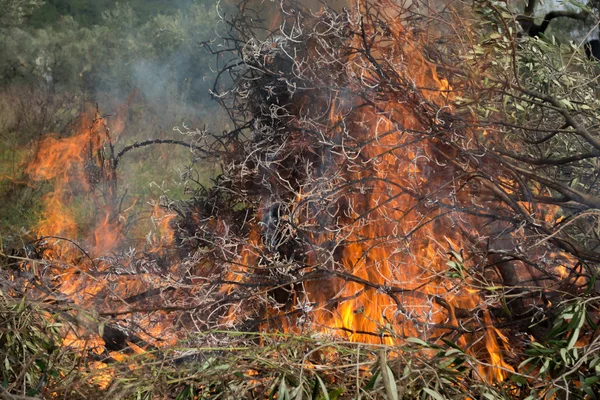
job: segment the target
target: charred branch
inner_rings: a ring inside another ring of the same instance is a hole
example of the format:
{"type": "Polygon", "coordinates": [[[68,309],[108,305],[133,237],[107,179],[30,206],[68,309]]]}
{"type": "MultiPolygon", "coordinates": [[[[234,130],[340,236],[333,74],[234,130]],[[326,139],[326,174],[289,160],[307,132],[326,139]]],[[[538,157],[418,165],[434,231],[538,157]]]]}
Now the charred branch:
{"type": "Polygon", "coordinates": [[[163,144],[169,144],[183,146],[188,148],[193,151],[197,152],[201,154],[208,154],[207,149],[203,148],[192,143],[171,139],[150,139],[148,140],[134,143],[125,147],[117,153],[113,161],[113,168],[116,170],[121,159],[125,154],[134,149],[135,149],[152,145],[163,144]]]}

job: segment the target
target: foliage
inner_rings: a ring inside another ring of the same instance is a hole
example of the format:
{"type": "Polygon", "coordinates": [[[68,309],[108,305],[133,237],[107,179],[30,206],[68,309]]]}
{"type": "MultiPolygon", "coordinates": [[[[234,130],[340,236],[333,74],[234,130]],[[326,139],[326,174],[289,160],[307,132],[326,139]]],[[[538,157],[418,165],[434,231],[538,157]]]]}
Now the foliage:
{"type": "MultiPolygon", "coordinates": [[[[49,394],[49,389],[65,378],[64,374],[69,368],[69,362],[73,362],[69,348],[61,348],[62,338],[64,333],[63,324],[57,320],[56,315],[42,305],[27,300],[25,296],[16,301],[5,292],[7,282],[3,282],[3,287],[0,291],[0,361],[2,366],[0,374],[0,391],[2,398],[13,398],[10,396],[20,394],[30,396],[35,396],[44,393],[49,394]]],[[[3,281],[6,274],[2,274],[3,281]]]]}
{"type": "Polygon", "coordinates": [[[54,85],[61,90],[65,88],[73,89],[82,86],[90,92],[103,91],[121,91],[120,96],[126,96],[131,89],[138,87],[144,89],[152,83],[156,86],[174,83],[179,96],[190,92],[195,100],[206,98],[205,74],[194,67],[205,63],[199,44],[212,36],[217,12],[202,5],[193,5],[184,13],[180,11],[171,15],[158,15],[138,27],[138,16],[130,6],[117,3],[113,9],[103,11],[101,25],[86,26],[80,24],[70,17],[63,18],[59,24],[41,29],[31,29],[25,26],[0,29],[1,44],[0,53],[2,76],[5,84],[17,81],[45,81],[54,85]],[[150,78],[150,74],[158,76],[150,78]]]}
{"type": "MultiPolygon", "coordinates": [[[[552,252],[532,265],[548,279],[541,292],[545,302],[541,319],[529,320],[528,331],[538,339],[528,342],[518,354],[518,371],[510,378],[517,384],[518,392],[533,398],[569,397],[594,399],[598,392],[597,366],[600,361],[597,356],[598,288],[596,281],[598,266],[596,226],[598,222],[598,141],[600,134],[597,129],[600,106],[597,93],[597,63],[586,58],[579,43],[560,43],[551,36],[517,38],[518,27],[514,25],[514,16],[505,5],[494,2],[482,1],[476,11],[484,16],[485,26],[480,26],[482,34],[467,59],[472,68],[463,68],[471,77],[479,76],[481,64],[486,65],[487,72],[473,90],[473,97],[459,98],[459,105],[477,114],[479,125],[492,137],[496,132],[498,140],[493,139],[480,149],[501,159],[509,168],[498,187],[513,200],[522,204],[542,221],[540,230],[530,234],[535,238],[531,245],[515,250],[519,257],[550,242],[572,255],[563,260],[562,273],[551,278],[552,269],[546,262],[562,257],[560,252],[552,252]]],[[[523,310],[521,300],[503,300],[508,309],[518,313],[523,310]]],[[[505,257],[516,252],[506,249],[502,253],[505,257]]],[[[500,270],[500,275],[506,276],[507,271],[500,270]]]]}
{"type": "Polygon", "coordinates": [[[528,392],[531,398],[573,395],[577,398],[584,398],[588,396],[594,399],[600,388],[599,379],[600,367],[599,338],[585,329],[584,324],[589,324],[595,331],[598,327],[594,318],[597,313],[596,306],[598,299],[588,297],[574,299],[560,305],[553,325],[544,343],[532,342],[525,351],[525,357],[519,367],[525,375],[533,374],[544,382],[551,382],[543,385],[534,385],[520,377],[516,377],[512,380],[524,386],[530,385],[528,392]]]}
{"type": "Polygon", "coordinates": [[[204,333],[191,342],[189,354],[180,357],[179,363],[176,354],[169,354],[167,358],[176,362],[178,366],[169,366],[168,362],[148,363],[148,358],[143,356],[134,362],[140,367],[133,369],[134,382],[154,382],[153,386],[140,386],[136,383],[130,384],[128,379],[116,380],[111,393],[130,392],[129,396],[165,396],[184,399],[221,397],[227,399],[250,398],[308,399],[330,399],[373,398],[408,399],[432,396],[436,398],[465,398],[482,392],[489,394],[499,392],[481,385],[477,372],[471,369],[469,357],[458,349],[445,349],[423,342],[415,341],[400,348],[389,348],[358,343],[345,342],[317,335],[308,336],[243,332],[230,332],[217,331],[204,333]],[[197,344],[207,340],[210,335],[228,344],[207,346],[197,344]],[[424,347],[434,349],[435,355],[424,358],[421,354],[424,347]],[[390,378],[391,385],[384,384],[383,369],[390,378]],[[466,377],[474,373],[472,381],[466,377]]]}
{"type": "Polygon", "coordinates": [[[22,23],[26,17],[32,13],[43,4],[43,0],[2,0],[0,3],[0,26],[7,26],[18,25],[22,23]]]}
{"type": "Polygon", "coordinates": [[[49,315],[49,307],[23,299],[16,302],[3,295],[0,310],[0,356],[3,362],[2,389],[11,394],[67,396],[71,398],[101,399],[110,396],[117,399],[162,398],[172,399],[215,398],[235,399],[272,397],[293,399],[310,398],[322,399],[379,398],[413,399],[427,397],[439,399],[483,398],[487,399],[548,398],[568,391],[575,399],[594,395],[598,389],[597,371],[600,367],[597,339],[583,347],[566,344],[582,315],[573,309],[584,303],[572,302],[561,307],[559,322],[547,345],[533,342],[526,351],[527,357],[523,362],[523,372],[512,376],[509,380],[491,385],[482,377],[479,360],[453,343],[434,344],[414,338],[401,347],[347,342],[317,333],[309,336],[248,332],[208,331],[192,335],[172,348],[149,350],[111,362],[110,366],[82,360],[91,356],[61,345],[66,327],[84,327],[60,314],[49,315]],[[112,374],[110,386],[103,391],[92,383],[101,381],[106,373],[112,374]],[[386,386],[383,369],[393,383],[386,386]],[[533,380],[531,374],[536,369],[541,375],[533,380]]]}
{"type": "MultiPolygon", "coordinates": [[[[27,20],[27,24],[37,28],[44,28],[50,25],[54,25],[59,20],[66,17],[70,17],[76,20],[80,25],[89,27],[103,24],[103,15],[106,11],[115,7],[120,2],[113,0],[100,0],[92,2],[80,0],[48,0],[31,14],[27,20]]],[[[158,14],[163,14],[167,15],[174,14],[183,9],[184,10],[192,4],[198,4],[198,2],[182,0],[176,2],[160,0],[134,0],[125,2],[134,10],[143,24],[158,14]]]]}

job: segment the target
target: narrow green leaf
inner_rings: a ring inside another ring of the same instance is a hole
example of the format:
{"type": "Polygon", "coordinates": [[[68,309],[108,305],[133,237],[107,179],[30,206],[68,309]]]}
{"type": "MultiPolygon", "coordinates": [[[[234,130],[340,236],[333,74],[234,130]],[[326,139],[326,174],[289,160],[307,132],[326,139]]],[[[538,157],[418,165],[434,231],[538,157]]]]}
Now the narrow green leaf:
{"type": "Polygon", "coordinates": [[[40,359],[36,359],[35,362],[36,366],[39,368],[42,373],[45,372],[46,372],[47,367],[46,363],[42,360],[40,359]]]}
{"type": "Polygon", "coordinates": [[[390,400],[398,400],[398,391],[395,378],[392,371],[390,367],[386,363],[386,367],[389,378],[390,387],[392,399],[387,399],[390,400]]]}
{"type": "Polygon", "coordinates": [[[380,377],[380,372],[378,369],[373,375],[369,381],[368,381],[366,386],[364,388],[365,391],[369,391],[373,389],[378,381],[380,377]]]}
{"type": "Polygon", "coordinates": [[[407,342],[413,343],[421,346],[430,348],[432,347],[430,343],[426,342],[421,339],[414,337],[409,337],[408,339],[407,337],[407,342]]]}
{"type": "Polygon", "coordinates": [[[325,400],[330,400],[328,392],[326,386],[319,376],[317,375],[316,374],[316,378],[318,382],[324,396],[325,400]]]}
{"type": "MultiPolygon", "coordinates": [[[[441,340],[447,345],[460,352],[464,354],[464,352],[462,348],[461,348],[455,343],[447,339],[442,338],[441,340]]],[[[448,355],[451,353],[445,353],[448,355]]]]}
{"type": "Polygon", "coordinates": [[[285,374],[281,379],[278,392],[278,399],[281,400],[290,400],[290,398],[289,394],[285,380],[285,374]]]}
{"type": "Polygon", "coordinates": [[[578,326],[573,332],[569,340],[567,347],[568,350],[571,350],[575,345],[579,336],[580,329],[578,326]]]}
{"type": "Polygon", "coordinates": [[[423,388],[424,393],[425,392],[434,399],[439,400],[445,400],[443,396],[439,393],[438,392],[428,388],[423,388]]]}
{"type": "MultiPolygon", "coordinates": [[[[530,363],[532,363],[537,360],[537,358],[531,357],[530,357],[519,364],[518,369],[519,370],[520,370],[526,365],[530,363]]],[[[536,362],[535,364],[537,364],[536,362]]]]}
{"type": "Polygon", "coordinates": [[[593,289],[594,289],[595,283],[598,277],[598,273],[594,273],[589,282],[588,283],[585,293],[586,296],[590,294],[593,289]]]}
{"type": "Polygon", "coordinates": [[[568,353],[567,349],[563,347],[563,348],[560,349],[560,353],[561,357],[565,363],[565,364],[568,363],[568,353]]]}

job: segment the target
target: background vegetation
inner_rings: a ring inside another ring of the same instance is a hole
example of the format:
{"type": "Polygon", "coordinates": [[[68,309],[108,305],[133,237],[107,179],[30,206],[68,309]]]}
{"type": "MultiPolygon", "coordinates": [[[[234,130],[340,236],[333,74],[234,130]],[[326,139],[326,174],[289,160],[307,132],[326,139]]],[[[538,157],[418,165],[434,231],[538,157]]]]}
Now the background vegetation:
{"type": "MultiPolygon", "coordinates": [[[[69,137],[77,128],[80,114],[97,105],[102,115],[115,115],[120,106],[128,106],[126,133],[119,144],[124,146],[142,138],[181,138],[180,134],[172,130],[176,126],[213,126],[221,117],[214,104],[209,101],[213,76],[210,65],[211,60],[202,49],[202,42],[214,39],[216,32],[217,11],[215,5],[198,2],[139,2],[135,3],[101,2],[29,2],[3,1],[0,28],[0,146],[0,174],[4,178],[0,184],[0,195],[3,199],[0,225],[5,234],[19,227],[29,227],[35,219],[36,203],[44,188],[32,188],[23,172],[22,166],[35,154],[40,137],[48,132],[69,137]]],[[[125,187],[133,198],[149,194],[149,183],[156,182],[166,190],[180,190],[178,168],[190,158],[185,149],[169,149],[167,158],[164,148],[154,148],[142,153],[134,153],[122,163],[120,173],[130,187],[125,187]],[[146,158],[161,159],[161,164],[140,165],[146,158]]]]}

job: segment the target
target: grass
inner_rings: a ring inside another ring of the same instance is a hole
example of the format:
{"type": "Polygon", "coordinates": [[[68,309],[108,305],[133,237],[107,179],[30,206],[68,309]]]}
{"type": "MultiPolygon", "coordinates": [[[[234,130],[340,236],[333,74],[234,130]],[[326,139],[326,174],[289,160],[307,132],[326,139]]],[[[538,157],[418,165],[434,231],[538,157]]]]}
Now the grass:
{"type": "Polygon", "coordinates": [[[0,361],[5,366],[1,394],[77,399],[173,399],[177,400],[208,399],[353,399],[484,398],[492,399],[511,398],[510,385],[487,385],[477,374],[478,361],[454,346],[437,346],[417,340],[406,342],[403,346],[373,345],[345,341],[340,338],[318,333],[307,335],[228,331],[206,331],[190,335],[173,347],[123,354],[111,353],[112,360],[100,360],[91,349],[75,349],[61,345],[66,329],[81,330],[81,321],[94,319],[93,312],[67,307],[52,306],[45,302],[28,301],[25,297],[14,299],[0,291],[0,361]]]}
{"type": "Polygon", "coordinates": [[[418,398],[424,395],[460,395],[466,386],[440,369],[444,356],[422,357],[419,345],[409,343],[401,348],[384,345],[370,345],[347,342],[317,333],[307,336],[276,333],[209,331],[190,336],[175,347],[126,356],[117,362],[105,363],[90,361],[88,353],[61,346],[61,338],[67,326],[74,328],[73,308],[54,313],[47,304],[13,299],[0,292],[0,359],[4,364],[2,393],[51,398],[122,399],[190,399],[204,398],[237,399],[255,398],[272,399],[343,399],[347,398],[378,399],[418,398]]]}

